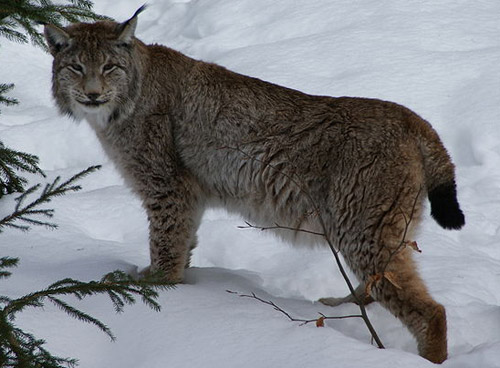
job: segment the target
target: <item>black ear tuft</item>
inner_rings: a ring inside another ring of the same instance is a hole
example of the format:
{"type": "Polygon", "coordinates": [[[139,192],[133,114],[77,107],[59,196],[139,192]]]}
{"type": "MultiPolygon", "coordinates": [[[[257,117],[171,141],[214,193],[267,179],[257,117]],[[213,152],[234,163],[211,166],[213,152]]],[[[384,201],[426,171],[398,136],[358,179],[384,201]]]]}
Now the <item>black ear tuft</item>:
{"type": "Polygon", "coordinates": [[[148,6],[146,2],[145,4],[144,4],[138,9],[136,11],[132,17],[133,18],[137,17],[138,15],[144,11],[148,6]]]}
{"type": "Polygon", "coordinates": [[[122,23],[117,26],[118,41],[120,46],[124,46],[130,44],[134,36],[135,31],[137,24],[137,16],[148,7],[145,3],[138,9],[130,19],[122,23]]]}

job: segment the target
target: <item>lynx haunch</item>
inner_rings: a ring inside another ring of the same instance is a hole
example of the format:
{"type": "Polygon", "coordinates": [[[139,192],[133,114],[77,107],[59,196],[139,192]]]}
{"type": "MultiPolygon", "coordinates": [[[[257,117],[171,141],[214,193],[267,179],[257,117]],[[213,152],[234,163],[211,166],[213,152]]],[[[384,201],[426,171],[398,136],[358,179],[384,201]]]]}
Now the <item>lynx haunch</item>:
{"type": "MultiPolygon", "coordinates": [[[[360,282],[359,292],[375,275],[390,274],[391,280],[383,278],[370,286],[372,297],[402,321],[416,338],[420,355],[434,362],[443,362],[447,356],[446,318],[444,307],[433,300],[418,274],[409,248],[401,247],[419,223],[425,196],[430,200],[432,217],[445,229],[460,229],[464,224],[464,217],[457,201],[454,167],[437,134],[429,124],[407,108],[390,102],[361,98],[313,96],[233,72],[217,65],[195,60],[162,45],[147,45],[133,36],[141,8],[125,23],[102,21],[90,24],[80,23],[63,28],[45,25],[45,33],[53,58],[53,94],[61,112],[89,122],[106,151],[128,183],[141,198],[149,220],[151,270],[162,270],[170,281],[181,282],[191,251],[196,245],[196,232],[204,209],[210,206],[221,206],[241,214],[257,225],[281,224],[298,230],[277,230],[280,236],[299,243],[322,241],[297,229],[324,233],[341,253],[360,282]]],[[[326,298],[323,303],[335,305],[338,299],[326,298]]]]}

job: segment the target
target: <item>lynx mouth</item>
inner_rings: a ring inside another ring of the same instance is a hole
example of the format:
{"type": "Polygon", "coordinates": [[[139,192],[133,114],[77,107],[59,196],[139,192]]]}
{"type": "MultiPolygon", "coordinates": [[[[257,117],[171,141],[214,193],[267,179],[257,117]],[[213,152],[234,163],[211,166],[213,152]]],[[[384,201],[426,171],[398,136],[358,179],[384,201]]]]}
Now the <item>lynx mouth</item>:
{"type": "Polygon", "coordinates": [[[88,107],[98,107],[103,105],[107,103],[109,101],[107,100],[103,101],[88,101],[82,102],[84,101],[77,101],[81,104],[88,107]]]}

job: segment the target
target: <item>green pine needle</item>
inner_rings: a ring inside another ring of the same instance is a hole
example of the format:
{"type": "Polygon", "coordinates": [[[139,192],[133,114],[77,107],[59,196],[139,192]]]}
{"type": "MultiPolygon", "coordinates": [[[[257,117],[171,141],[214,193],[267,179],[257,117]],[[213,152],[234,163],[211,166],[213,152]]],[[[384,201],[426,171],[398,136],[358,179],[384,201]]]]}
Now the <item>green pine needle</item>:
{"type": "Polygon", "coordinates": [[[81,321],[92,324],[98,327],[102,331],[108,335],[113,342],[116,338],[111,331],[107,326],[97,319],[71,306],[65,302],[58,298],[49,295],[48,299],[57,306],[63,311],[72,317],[81,321]]]}
{"type": "Polygon", "coordinates": [[[52,24],[58,26],[63,26],[68,23],[108,19],[111,18],[96,14],[92,10],[93,2],[86,0],[67,0],[65,4],[55,4],[50,0],[2,0],[2,4],[0,10],[0,36],[3,36],[12,41],[26,43],[30,39],[32,44],[48,51],[43,35],[37,30],[39,24],[52,24]],[[22,29],[19,32],[16,28],[22,29]]]}
{"type": "MultiPolygon", "coordinates": [[[[19,103],[20,102],[16,99],[3,96],[5,94],[9,92],[14,88],[14,84],[10,83],[6,84],[7,83],[0,83],[0,104],[3,104],[8,106],[11,105],[15,105],[19,103]]],[[[4,36],[8,38],[11,37],[15,37],[16,36],[16,32],[7,32],[4,34],[4,30],[1,25],[0,28],[0,36],[4,35],[4,36]]]]}
{"type": "MultiPolygon", "coordinates": [[[[2,257],[1,259],[0,257],[0,278],[8,278],[11,274],[11,272],[5,270],[6,268],[10,268],[17,267],[19,259],[17,258],[6,257],[2,257]]],[[[1,298],[0,302],[2,302],[1,298]]]]}
{"type": "MultiPolygon", "coordinates": [[[[43,308],[47,299],[70,316],[80,321],[92,324],[108,335],[113,342],[115,337],[107,325],[96,318],[71,305],[60,297],[72,296],[79,300],[89,296],[102,294],[108,295],[117,312],[122,312],[125,305],[135,304],[135,296],[140,296],[146,305],[157,311],[161,310],[157,299],[159,295],[158,291],[174,287],[174,285],[160,280],[161,274],[158,274],[137,280],[122,271],[115,271],[105,275],[98,281],[83,282],[69,278],[60,280],[39,291],[31,293],[16,299],[0,296],[0,302],[3,306],[0,310],[0,367],[47,367],[52,368],[71,367],[75,365],[76,361],[71,359],[55,357],[41,346],[46,342],[37,339],[32,335],[14,326],[13,322],[17,314],[29,307],[43,308]]],[[[4,257],[0,259],[0,270],[17,265],[17,259],[4,257]]]]}
{"type": "Polygon", "coordinates": [[[20,196],[15,199],[16,203],[14,212],[0,220],[0,233],[2,232],[2,228],[6,227],[15,228],[24,231],[28,231],[32,225],[43,226],[53,229],[58,227],[54,223],[46,221],[45,219],[52,218],[54,213],[54,209],[40,209],[39,207],[48,203],[55,197],[61,196],[71,192],[75,192],[81,189],[81,185],[75,185],[75,182],[94,172],[100,168],[100,166],[92,166],[73,176],[60,184],[60,177],[56,177],[52,183],[46,184],[44,188],[37,198],[26,204],[28,197],[31,197],[41,186],[41,184],[34,185],[25,190],[20,196]]]}
{"type": "Polygon", "coordinates": [[[24,178],[19,176],[17,172],[26,172],[46,176],[38,166],[39,160],[37,156],[25,153],[8,148],[0,141],[0,198],[4,195],[16,192],[23,192],[25,184],[27,184],[27,180],[24,178]]]}
{"type": "MultiPolygon", "coordinates": [[[[94,325],[103,331],[114,341],[114,337],[109,328],[99,320],[76,308],[60,297],[71,296],[79,299],[98,294],[108,295],[116,311],[121,312],[126,305],[135,303],[135,297],[141,297],[144,302],[155,310],[159,310],[159,305],[155,300],[158,296],[157,290],[162,290],[173,286],[146,280],[136,281],[121,271],[117,271],[104,276],[100,281],[83,282],[70,279],[61,280],[40,291],[31,293],[15,300],[0,294],[0,367],[33,368],[53,368],[74,367],[78,362],[74,359],[56,357],[42,346],[46,343],[12,324],[17,314],[28,307],[42,308],[47,299],[72,317],[94,325]]],[[[82,189],[76,182],[100,167],[93,166],[75,175],[62,183],[59,177],[42,187],[39,183],[26,189],[27,180],[18,174],[22,172],[45,175],[38,165],[38,157],[6,148],[0,141],[0,197],[17,192],[22,194],[15,199],[16,203],[14,212],[0,220],[0,233],[5,226],[27,231],[33,226],[46,226],[53,229],[56,225],[46,220],[54,215],[53,209],[41,208],[55,197],[82,189]]],[[[32,44],[48,51],[44,38],[39,30],[39,24],[53,24],[57,26],[63,26],[68,23],[101,19],[110,19],[96,14],[92,11],[93,2],[88,0],[66,0],[67,5],[59,1],[57,5],[50,0],[2,0],[0,7],[0,36],[15,42],[26,43],[31,40],[32,44]]],[[[8,269],[18,266],[18,258],[2,257],[0,261],[0,279],[5,279],[12,275],[8,269]]],[[[0,105],[13,105],[18,103],[17,99],[4,96],[14,88],[13,84],[0,83],[0,105]]]]}

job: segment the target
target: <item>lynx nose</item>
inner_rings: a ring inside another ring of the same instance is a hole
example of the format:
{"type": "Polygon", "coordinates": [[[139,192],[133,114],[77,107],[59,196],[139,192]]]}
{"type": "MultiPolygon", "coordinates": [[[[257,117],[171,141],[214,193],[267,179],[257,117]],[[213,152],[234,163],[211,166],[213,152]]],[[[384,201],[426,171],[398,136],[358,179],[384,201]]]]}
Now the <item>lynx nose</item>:
{"type": "Polygon", "coordinates": [[[89,93],[86,95],[91,102],[97,102],[98,97],[99,99],[100,94],[98,93],[89,93]]]}

